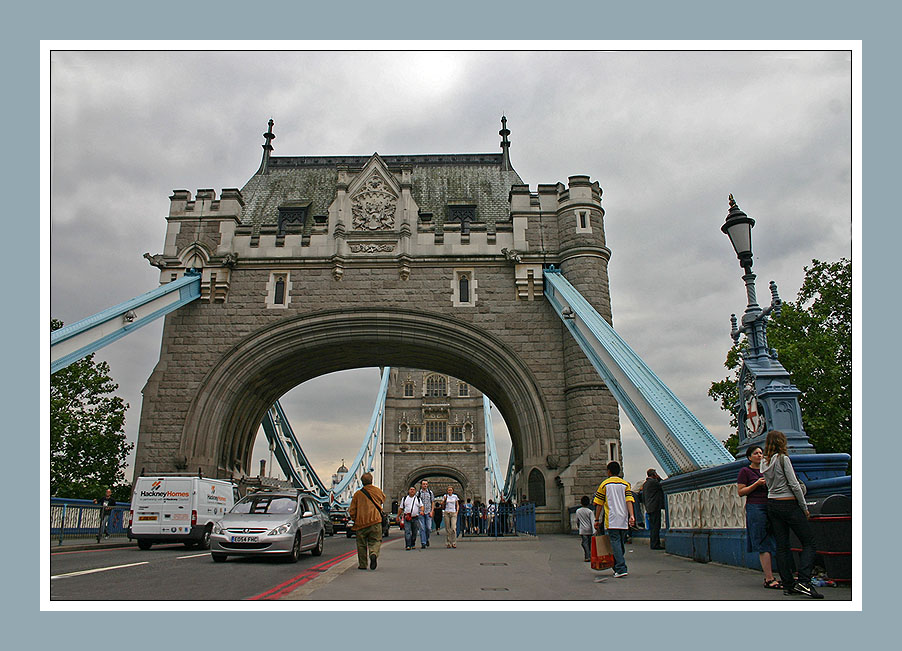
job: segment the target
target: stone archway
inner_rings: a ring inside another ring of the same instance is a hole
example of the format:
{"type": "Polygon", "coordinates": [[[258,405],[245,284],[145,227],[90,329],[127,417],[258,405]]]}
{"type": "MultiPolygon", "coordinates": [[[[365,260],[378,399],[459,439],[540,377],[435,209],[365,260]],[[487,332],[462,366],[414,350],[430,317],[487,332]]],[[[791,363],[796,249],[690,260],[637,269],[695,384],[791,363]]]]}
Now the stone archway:
{"type": "MultiPolygon", "coordinates": [[[[464,491],[469,487],[470,482],[464,473],[453,467],[440,465],[430,465],[428,466],[422,466],[407,474],[402,484],[406,486],[418,486],[421,480],[439,477],[447,478],[456,482],[462,486],[464,491]]],[[[441,496],[438,491],[434,491],[437,496],[441,496]]]]}
{"type": "Polygon", "coordinates": [[[528,365],[497,337],[462,321],[442,315],[396,309],[391,311],[363,309],[351,313],[337,310],[319,312],[277,322],[246,337],[225,354],[204,378],[189,408],[181,435],[180,452],[188,467],[202,467],[221,475],[241,474],[246,467],[257,428],[266,410],[286,391],[314,377],[349,368],[396,365],[426,367],[465,380],[489,395],[507,422],[519,468],[525,459],[543,459],[555,451],[546,403],[528,365]]]}

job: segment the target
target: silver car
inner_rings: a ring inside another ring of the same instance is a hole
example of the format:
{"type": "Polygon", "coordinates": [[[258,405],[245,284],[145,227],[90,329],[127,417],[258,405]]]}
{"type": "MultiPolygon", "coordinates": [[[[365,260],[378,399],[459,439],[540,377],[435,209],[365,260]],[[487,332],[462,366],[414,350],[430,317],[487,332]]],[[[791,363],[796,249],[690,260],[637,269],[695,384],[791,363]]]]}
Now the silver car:
{"type": "Polygon", "coordinates": [[[217,562],[225,561],[228,556],[283,555],[292,562],[296,562],[302,552],[309,550],[314,557],[322,554],[325,533],[321,512],[314,499],[306,495],[289,492],[256,492],[243,498],[220,520],[214,524],[210,540],[211,558],[217,562]]]}

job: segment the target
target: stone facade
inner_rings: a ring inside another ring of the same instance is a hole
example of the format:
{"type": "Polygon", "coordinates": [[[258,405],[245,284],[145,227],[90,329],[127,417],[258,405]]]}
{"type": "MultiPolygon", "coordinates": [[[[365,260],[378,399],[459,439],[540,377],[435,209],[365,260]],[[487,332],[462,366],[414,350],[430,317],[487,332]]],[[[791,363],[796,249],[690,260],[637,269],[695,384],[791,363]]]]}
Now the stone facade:
{"type": "Polygon", "coordinates": [[[193,267],[202,273],[202,298],[165,317],[159,361],[145,387],[135,467],[157,472],[202,468],[206,475],[239,477],[251,474],[250,453],[264,411],[288,390],[312,377],[347,368],[382,366],[429,369],[485,390],[502,414],[511,434],[521,495],[528,485],[545,491],[545,506],[539,509],[540,531],[566,528],[566,508],[596,488],[611,454],[619,454],[618,407],[542,296],[542,267],[556,265],[608,321],[611,317],[601,187],[584,175],[571,177],[568,184],[540,185],[534,194],[511,168],[506,154],[271,158],[265,146],[264,164],[242,189],[172,193],[163,253],[151,257],[165,284],[193,267]]]}
{"type": "Polygon", "coordinates": [[[482,393],[464,381],[442,374],[406,368],[393,368],[390,374],[384,413],[383,489],[392,501],[397,500],[406,493],[408,487],[426,479],[437,496],[450,484],[463,499],[487,501],[486,471],[486,444],[482,393]]]}

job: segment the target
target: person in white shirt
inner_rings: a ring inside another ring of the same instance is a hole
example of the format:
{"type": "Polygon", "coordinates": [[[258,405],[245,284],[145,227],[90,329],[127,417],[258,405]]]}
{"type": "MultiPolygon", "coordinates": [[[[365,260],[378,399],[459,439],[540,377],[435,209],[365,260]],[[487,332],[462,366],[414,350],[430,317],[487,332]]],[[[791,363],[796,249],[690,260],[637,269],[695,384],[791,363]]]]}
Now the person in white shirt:
{"type": "Polygon", "coordinates": [[[584,561],[588,563],[591,559],[591,540],[595,532],[594,513],[589,507],[590,501],[588,496],[581,497],[581,506],[576,512],[576,516],[578,527],[578,532],[581,538],[581,544],[584,551],[584,561]]]}
{"type": "Polygon", "coordinates": [[[422,503],[415,487],[411,486],[408,490],[408,495],[403,498],[399,506],[398,517],[398,522],[403,524],[404,528],[406,551],[415,548],[418,525],[418,517],[422,510],[422,503]]]}
{"type": "Polygon", "coordinates": [[[456,548],[456,536],[457,520],[460,503],[460,499],[453,491],[453,487],[448,485],[446,493],[443,497],[443,514],[446,533],[446,547],[452,548],[456,548]]]}

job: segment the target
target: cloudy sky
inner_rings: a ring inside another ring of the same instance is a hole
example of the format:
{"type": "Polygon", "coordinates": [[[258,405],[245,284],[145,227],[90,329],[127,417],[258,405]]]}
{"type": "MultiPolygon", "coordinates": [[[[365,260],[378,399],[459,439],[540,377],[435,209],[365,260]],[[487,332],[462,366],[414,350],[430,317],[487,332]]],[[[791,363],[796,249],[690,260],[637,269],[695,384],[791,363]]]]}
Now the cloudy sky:
{"type": "MultiPolygon", "coordinates": [[[[56,51],[51,54],[51,188],[50,315],[70,323],[157,286],[159,274],[141,255],[162,252],[171,190],[242,187],[259,165],[267,119],[275,119],[275,155],[343,155],[496,152],[502,111],[509,119],[512,164],[530,188],[585,173],[602,184],[607,242],[613,253],[609,269],[615,329],[721,441],[730,434],[728,416],[706,395],[710,383],[725,376],[723,361],[731,342],[729,316],[746,308],[741,272],[727,238],[720,232],[730,192],[757,223],[754,233],[755,265],[762,297],[769,279],[777,281],[783,300],[793,300],[811,259],[834,261],[852,254],[851,183],[851,58],[848,52],[489,51],[389,52],[321,51],[116,52],[56,51]]],[[[363,369],[319,378],[291,391],[282,402],[320,476],[328,478],[342,458],[353,459],[368,423],[379,379],[376,369],[363,369]]],[[[157,322],[100,351],[128,404],[127,435],[136,440],[142,389],[158,358],[162,324],[157,322]]],[[[626,418],[621,417],[626,479],[639,481],[647,467],[658,466],[626,418]]],[[[500,422],[499,447],[504,459],[510,443],[500,422]]],[[[253,463],[269,456],[264,444],[255,451],[253,463]]]]}

